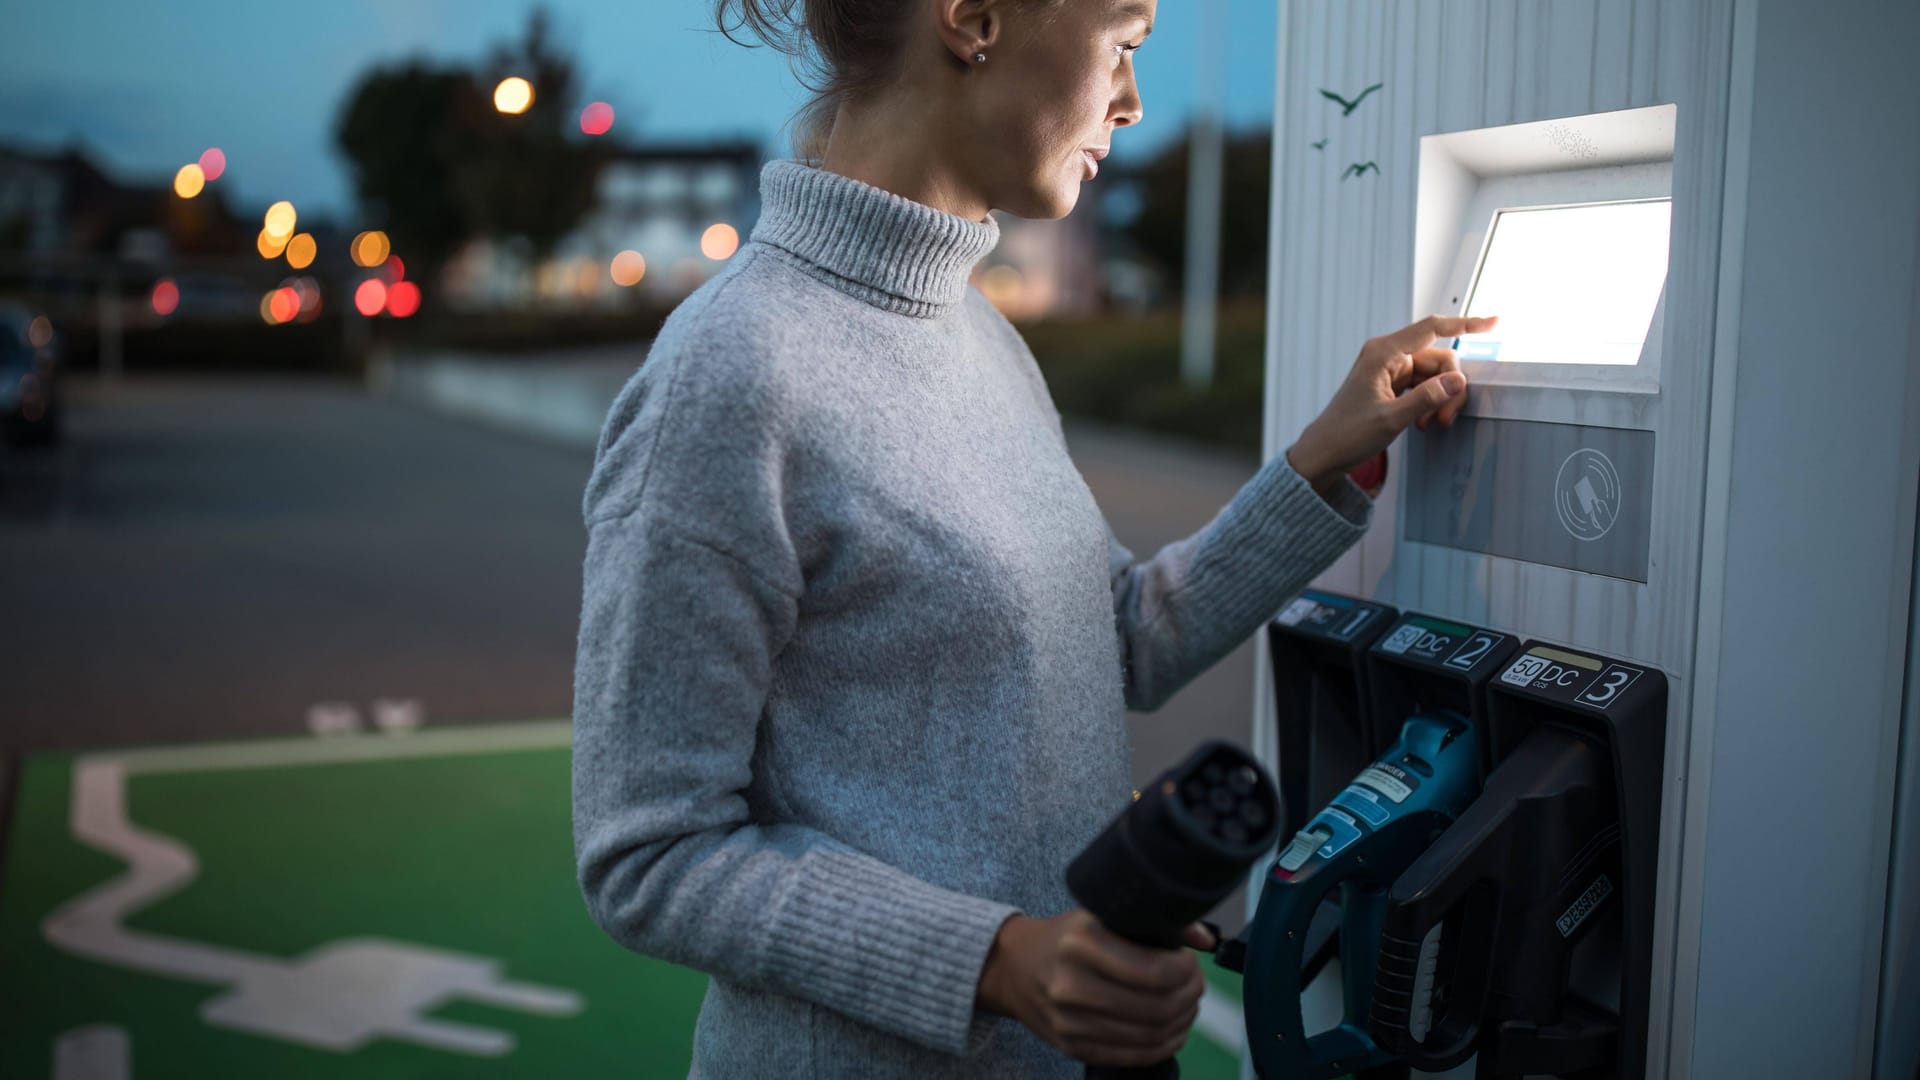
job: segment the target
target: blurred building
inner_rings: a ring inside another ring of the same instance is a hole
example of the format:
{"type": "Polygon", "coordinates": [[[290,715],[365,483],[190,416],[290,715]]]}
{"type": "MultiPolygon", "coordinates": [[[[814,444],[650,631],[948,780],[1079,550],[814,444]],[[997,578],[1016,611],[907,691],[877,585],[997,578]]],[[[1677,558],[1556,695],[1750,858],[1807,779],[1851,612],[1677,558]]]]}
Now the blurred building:
{"type": "Polygon", "coordinates": [[[42,256],[102,256],[139,261],[155,261],[176,253],[211,254],[242,253],[252,250],[253,230],[233,215],[220,191],[210,185],[195,199],[178,199],[168,183],[153,185],[125,184],[111,177],[77,146],[46,154],[0,147],[0,250],[42,256]]]}
{"type": "Polygon", "coordinates": [[[1100,177],[1083,185],[1073,212],[1058,220],[1027,220],[996,211],[1003,235],[1000,242],[975,272],[973,281],[1009,319],[1022,320],[1056,317],[1085,317],[1112,310],[1143,311],[1161,302],[1165,289],[1162,273],[1141,255],[1127,234],[1127,228],[1141,211],[1140,176],[1104,165],[1100,177]]]}
{"type": "MultiPolygon", "coordinates": [[[[615,149],[599,176],[596,208],[542,260],[516,240],[473,240],[448,263],[442,285],[448,305],[465,309],[544,309],[617,311],[626,307],[673,306],[723,268],[760,218],[760,149],[754,141],[716,144],[655,144],[615,149]]],[[[996,211],[1001,241],[973,272],[973,283],[1011,319],[1039,319],[1147,309],[1163,303],[1168,292],[1161,269],[1140,255],[1126,231],[1140,211],[1139,177],[1122,169],[1103,169],[1099,178],[1081,188],[1081,203],[1059,221],[1031,221],[996,211]]]]}
{"type": "MultiPolygon", "coordinates": [[[[749,236],[759,215],[758,178],[764,159],[757,143],[744,142],[696,145],[657,144],[616,148],[598,178],[596,208],[543,259],[536,259],[527,245],[513,241],[474,240],[448,264],[442,286],[448,304],[463,309],[617,310],[637,306],[671,306],[715,274],[749,236]]],[[[996,212],[1003,239],[975,270],[972,280],[1010,319],[1085,316],[1111,310],[1142,311],[1164,301],[1164,275],[1137,251],[1125,232],[1141,206],[1139,177],[1122,169],[1104,169],[1100,178],[1085,185],[1075,211],[1059,221],[1027,220],[996,212]]]]}
{"type": "Polygon", "coordinates": [[[542,260],[535,260],[527,247],[510,242],[477,241],[466,246],[448,266],[442,285],[449,305],[466,308],[615,308],[676,301],[717,273],[750,232],[758,213],[758,180],[762,157],[758,144],[744,141],[701,145],[655,144],[614,149],[599,175],[595,209],[542,260]]]}

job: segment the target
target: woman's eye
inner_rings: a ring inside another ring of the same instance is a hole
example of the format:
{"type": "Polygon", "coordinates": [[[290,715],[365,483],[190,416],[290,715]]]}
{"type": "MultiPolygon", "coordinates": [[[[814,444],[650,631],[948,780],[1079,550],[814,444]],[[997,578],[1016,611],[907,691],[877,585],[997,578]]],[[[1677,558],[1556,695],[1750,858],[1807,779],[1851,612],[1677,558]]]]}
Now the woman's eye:
{"type": "Polygon", "coordinates": [[[1140,45],[1122,43],[1115,46],[1119,56],[1125,56],[1139,49],[1140,45]]]}

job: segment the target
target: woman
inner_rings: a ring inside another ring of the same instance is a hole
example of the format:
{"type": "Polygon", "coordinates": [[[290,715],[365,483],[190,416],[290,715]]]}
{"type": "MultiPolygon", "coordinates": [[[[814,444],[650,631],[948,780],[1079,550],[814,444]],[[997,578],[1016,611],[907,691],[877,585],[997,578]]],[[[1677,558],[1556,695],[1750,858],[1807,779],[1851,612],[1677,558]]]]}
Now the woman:
{"type": "MultiPolygon", "coordinates": [[[[1081,1062],[1126,1065],[1165,1059],[1184,1042],[1204,985],[1191,953],[1134,947],[1103,930],[1066,895],[1064,866],[1129,798],[1126,709],[1151,709],[1238,644],[1362,533],[1371,503],[1344,475],[1379,452],[1410,422],[1450,422],[1464,403],[1464,378],[1436,339],[1485,326],[1437,318],[1369,343],[1329,408],[1200,532],[1141,563],[1115,541],[1068,455],[1046,386],[1019,334],[967,281],[999,236],[991,208],[1040,219],[1066,215],[1114,131],[1142,118],[1130,57],[1151,28],[1154,0],[806,0],[804,30],[830,77],[802,132],[802,159],[763,167],[761,220],[728,268],[676,308],[607,419],[583,502],[589,533],[576,681],[574,803],[580,883],[594,919],[623,945],[712,975],[694,1037],[694,1073],[713,1076],[1077,1077],[1081,1062]]],[[[780,30],[792,0],[715,0],[723,30],[734,5],[763,36],[793,50],[806,43],[780,30]]]]}

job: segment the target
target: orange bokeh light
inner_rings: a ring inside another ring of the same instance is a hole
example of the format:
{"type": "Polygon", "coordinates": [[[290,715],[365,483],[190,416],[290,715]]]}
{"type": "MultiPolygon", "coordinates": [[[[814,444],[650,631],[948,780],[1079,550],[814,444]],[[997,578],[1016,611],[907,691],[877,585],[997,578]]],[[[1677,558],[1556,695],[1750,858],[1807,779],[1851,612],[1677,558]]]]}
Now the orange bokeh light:
{"type": "Polygon", "coordinates": [[[390,241],[384,232],[376,230],[359,233],[352,243],[351,254],[356,265],[366,268],[378,267],[388,259],[391,249],[390,241]]]}
{"type": "Polygon", "coordinates": [[[388,314],[397,318],[408,318],[418,311],[421,300],[420,288],[414,283],[400,280],[387,289],[385,309],[388,314]]]}
{"type": "Polygon", "coordinates": [[[731,257],[739,248],[739,239],[737,231],[730,225],[722,223],[710,226],[703,234],[701,241],[701,250],[706,257],[716,260],[723,260],[731,257]]]}
{"type": "Polygon", "coordinates": [[[312,235],[304,232],[295,235],[288,241],[285,252],[288,263],[293,269],[304,269],[312,263],[317,253],[317,245],[312,235]]]}
{"type": "Polygon", "coordinates": [[[611,277],[615,284],[624,287],[635,285],[644,277],[646,269],[645,259],[639,252],[632,250],[623,250],[611,260],[610,271],[611,277]]]}
{"type": "Polygon", "coordinates": [[[212,181],[218,179],[223,173],[226,166],[226,159],[223,151],[217,148],[210,148],[203,153],[198,160],[198,164],[204,175],[205,181],[212,181]]]}
{"type": "Polygon", "coordinates": [[[362,281],[355,291],[354,300],[356,310],[364,316],[371,317],[380,313],[386,305],[388,290],[384,282],[376,278],[362,281]]]}
{"type": "Polygon", "coordinates": [[[203,190],[207,178],[200,165],[191,163],[182,167],[177,171],[173,184],[173,189],[178,196],[185,199],[195,198],[203,190]]]}
{"type": "Polygon", "coordinates": [[[264,259],[276,259],[286,250],[288,237],[275,237],[263,228],[257,237],[256,243],[257,251],[264,259]]]}
{"type": "Polygon", "coordinates": [[[171,278],[163,278],[156,283],[151,292],[150,301],[152,308],[156,314],[164,317],[170,315],[177,309],[179,301],[179,289],[171,278]]]}
{"type": "Polygon", "coordinates": [[[30,344],[36,348],[44,347],[52,341],[53,333],[52,325],[47,316],[41,315],[33,318],[29,324],[28,337],[30,344]]]}

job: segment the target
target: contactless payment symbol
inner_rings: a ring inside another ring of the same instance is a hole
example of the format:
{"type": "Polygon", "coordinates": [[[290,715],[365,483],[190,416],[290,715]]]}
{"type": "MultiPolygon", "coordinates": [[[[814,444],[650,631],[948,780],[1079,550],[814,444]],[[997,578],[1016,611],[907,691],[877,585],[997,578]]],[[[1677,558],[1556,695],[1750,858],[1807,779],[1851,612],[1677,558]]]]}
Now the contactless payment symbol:
{"type": "Polygon", "coordinates": [[[1565,459],[1556,476],[1554,499],[1559,520],[1570,534],[1582,542],[1601,539],[1611,528],[1617,517],[1621,503],[1621,484],[1618,472],[1609,458],[1598,450],[1581,447],[1565,459]]]}

